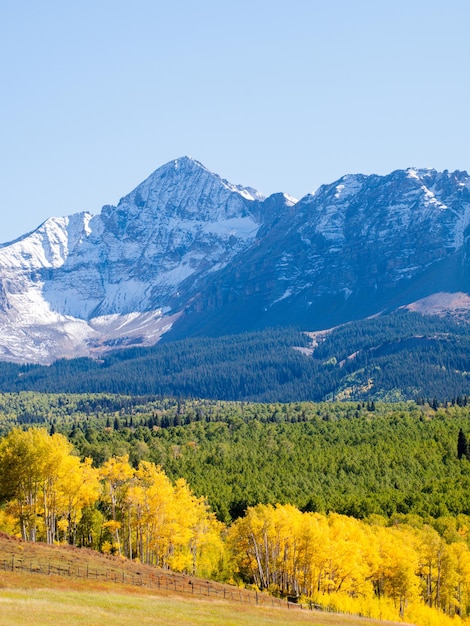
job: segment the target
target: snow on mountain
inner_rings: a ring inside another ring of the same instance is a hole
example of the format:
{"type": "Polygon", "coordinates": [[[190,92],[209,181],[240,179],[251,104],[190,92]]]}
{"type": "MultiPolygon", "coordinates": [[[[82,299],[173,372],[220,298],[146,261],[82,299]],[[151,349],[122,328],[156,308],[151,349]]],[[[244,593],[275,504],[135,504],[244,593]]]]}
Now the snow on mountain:
{"type": "Polygon", "coordinates": [[[66,260],[70,252],[80,245],[90,233],[90,221],[93,217],[88,213],[79,213],[69,217],[55,218],[48,219],[35,231],[11,243],[0,246],[0,268],[7,270],[51,268],[60,267],[66,260]]]}
{"type": "Polygon", "coordinates": [[[48,362],[63,356],[96,355],[116,347],[153,344],[167,331],[176,336],[196,332],[227,332],[268,325],[298,323],[311,330],[380,310],[393,304],[403,305],[443,290],[469,291],[467,249],[470,228],[470,180],[467,173],[418,169],[398,170],[386,176],[347,175],[299,201],[281,192],[266,198],[253,189],[229,183],[187,156],[162,165],[115,206],[104,206],[99,216],[86,213],[49,219],[36,230],[14,242],[0,246],[0,360],[48,362]]]}
{"type": "MultiPolygon", "coordinates": [[[[184,156],[161,167],[119,202],[118,206],[104,206],[100,215],[82,213],[68,217],[49,219],[35,231],[12,243],[0,247],[0,303],[3,313],[3,323],[0,327],[0,343],[5,345],[3,357],[17,360],[48,361],[64,354],[89,354],[100,341],[98,335],[107,336],[104,327],[113,316],[139,316],[150,312],[155,323],[140,325],[142,337],[133,331],[137,343],[157,337],[172,325],[164,320],[175,320],[174,312],[168,317],[171,302],[179,298],[181,285],[186,284],[186,294],[193,284],[216,269],[224,267],[235,255],[254,241],[263,219],[260,212],[264,197],[253,189],[234,185],[209,172],[201,163],[184,156]],[[39,349],[35,347],[41,334],[50,336],[39,349]],[[22,332],[13,340],[17,328],[22,332]]],[[[128,322],[120,327],[123,333],[128,331],[128,322]]]]}
{"type": "MultiPolygon", "coordinates": [[[[410,168],[393,172],[386,176],[347,175],[303,198],[281,217],[257,244],[248,249],[236,265],[229,265],[218,274],[207,290],[199,294],[191,309],[207,319],[198,321],[198,328],[208,332],[222,328],[230,316],[240,316],[243,309],[251,311],[251,320],[245,320],[245,328],[285,324],[298,324],[307,329],[314,330],[378,312],[388,307],[402,305],[440,290],[470,291],[467,251],[470,230],[470,178],[466,172],[438,172],[434,170],[410,168]],[[213,307],[213,292],[224,294],[220,307],[213,307]]],[[[191,334],[191,317],[187,317],[183,331],[191,334]]]]}

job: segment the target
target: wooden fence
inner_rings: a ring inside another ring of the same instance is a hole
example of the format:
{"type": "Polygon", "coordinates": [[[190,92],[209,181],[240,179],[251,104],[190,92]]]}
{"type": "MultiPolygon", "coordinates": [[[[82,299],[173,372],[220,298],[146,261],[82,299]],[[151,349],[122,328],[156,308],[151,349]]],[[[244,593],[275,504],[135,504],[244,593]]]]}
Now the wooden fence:
{"type": "Polygon", "coordinates": [[[318,605],[303,604],[286,599],[277,598],[266,593],[244,589],[229,585],[217,584],[190,577],[181,577],[174,573],[170,572],[163,574],[157,573],[139,572],[131,573],[116,569],[100,569],[84,564],[66,564],[62,565],[45,561],[26,561],[13,554],[10,559],[3,559],[1,565],[2,571],[23,572],[78,578],[84,578],[98,581],[140,586],[170,593],[190,595],[197,597],[209,597],[241,602],[255,605],[293,609],[307,609],[328,610],[318,605]]]}

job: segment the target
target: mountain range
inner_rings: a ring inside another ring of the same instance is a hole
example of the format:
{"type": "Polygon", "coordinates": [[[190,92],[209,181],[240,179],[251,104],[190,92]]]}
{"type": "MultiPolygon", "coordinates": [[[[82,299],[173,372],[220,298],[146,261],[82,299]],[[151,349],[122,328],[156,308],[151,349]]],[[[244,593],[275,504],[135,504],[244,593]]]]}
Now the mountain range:
{"type": "Polygon", "coordinates": [[[85,356],[99,357],[117,348],[154,345],[164,336],[165,341],[187,337],[230,334],[278,326],[295,326],[310,333],[405,307],[413,311],[467,321],[469,306],[470,176],[465,172],[439,172],[429,169],[398,170],[385,176],[348,175],[298,200],[282,192],[266,197],[254,189],[231,184],[189,157],[182,157],[159,168],[115,206],[104,206],[97,216],[86,212],[47,220],[34,231],[0,246],[0,361],[49,364],[57,359],[85,356]]]}

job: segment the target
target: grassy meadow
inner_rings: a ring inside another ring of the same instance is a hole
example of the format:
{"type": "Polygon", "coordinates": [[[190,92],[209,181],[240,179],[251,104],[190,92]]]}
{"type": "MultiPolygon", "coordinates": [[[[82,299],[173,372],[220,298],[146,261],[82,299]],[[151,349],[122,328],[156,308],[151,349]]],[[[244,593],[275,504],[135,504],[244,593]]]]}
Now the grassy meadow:
{"type": "MultiPolygon", "coordinates": [[[[148,625],[241,626],[255,623],[259,626],[310,624],[321,626],[385,626],[392,623],[351,616],[328,614],[291,607],[269,607],[213,597],[199,597],[185,596],[165,590],[163,584],[161,590],[112,581],[111,573],[120,581],[123,575],[127,581],[138,572],[144,577],[156,569],[116,557],[106,556],[90,550],[23,542],[0,533],[0,621],[3,626],[97,626],[104,623],[109,626],[148,625]],[[78,577],[73,574],[79,567],[82,572],[86,567],[93,572],[109,572],[109,580],[78,577]],[[46,564],[54,570],[60,565],[64,570],[70,567],[71,575],[39,574],[34,571],[40,564],[44,569],[46,564]]],[[[159,574],[174,580],[174,573],[158,570],[159,574]]],[[[211,583],[215,589],[218,583],[211,583]]]]}
{"type": "Polygon", "coordinates": [[[235,602],[205,599],[194,599],[171,595],[156,595],[121,587],[108,583],[95,590],[82,582],[49,580],[45,582],[43,576],[37,576],[35,582],[16,575],[8,575],[2,579],[0,594],[0,604],[1,622],[3,626],[39,626],[67,624],[67,626],[96,626],[103,623],[112,626],[127,626],[131,624],[150,625],[239,626],[255,623],[259,626],[278,625],[301,625],[310,624],[326,626],[370,626],[392,624],[392,623],[351,616],[325,614],[297,609],[257,607],[252,605],[242,605],[235,602]]]}

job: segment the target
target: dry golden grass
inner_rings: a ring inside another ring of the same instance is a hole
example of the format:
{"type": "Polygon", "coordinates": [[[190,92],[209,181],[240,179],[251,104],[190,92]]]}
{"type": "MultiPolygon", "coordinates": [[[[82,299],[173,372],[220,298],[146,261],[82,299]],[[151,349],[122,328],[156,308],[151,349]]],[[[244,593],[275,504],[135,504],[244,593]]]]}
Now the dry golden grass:
{"type": "MultiPolygon", "coordinates": [[[[157,570],[114,557],[107,557],[92,551],[64,547],[24,543],[0,534],[0,621],[3,626],[76,626],[97,626],[101,624],[112,626],[126,626],[130,624],[178,626],[241,626],[255,623],[259,626],[294,625],[312,624],[318,626],[385,626],[391,623],[350,616],[329,614],[285,606],[280,607],[258,606],[254,603],[254,594],[250,593],[251,603],[236,601],[224,600],[214,594],[208,597],[176,594],[171,590],[172,582],[188,583],[189,578],[159,571],[160,576],[168,575],[171,589],[142,586],[119,582],[123,577],[144,577],[157,570]],[[72,573],[79,565],[82,572],[88,569],[107,574],[108,580],[65,575],[68,566],[72,573]],[[61,566],[64,575],[39,574],[32,571],[40,563],[61,566]],[[114,582],[114,574],[118,582],[114,582]]],[[[225,586],[211,583],[211,588],[222,590],[225,586]]]]}

